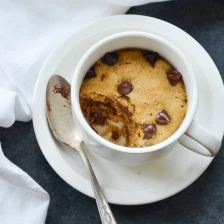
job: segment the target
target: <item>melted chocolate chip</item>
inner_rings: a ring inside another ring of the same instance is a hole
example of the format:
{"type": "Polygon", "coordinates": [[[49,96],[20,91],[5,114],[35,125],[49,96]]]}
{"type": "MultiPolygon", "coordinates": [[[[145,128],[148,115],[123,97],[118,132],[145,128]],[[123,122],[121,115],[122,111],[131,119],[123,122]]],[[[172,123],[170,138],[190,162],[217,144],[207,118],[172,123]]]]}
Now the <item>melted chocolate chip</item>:
{"type": "Polygon", "coordinates": [[[123,96],[126,95],[127,95],[133,90],[133,86],[131,82],[127,81],[123,81],[118,85],[117,89],[118,93],[123,96]]]}
{"type": "Polygon", "coordinates": [[[116,141],[119,137],[119,134],[117,130],[113,130],[112,133],[111,138],[116,141]]]}
{"type": "Polygon", "coordinates": [[[106,124],[106,120],[107,120],[102,114],[97,112],[98,113],[91,113],[92,117],[93,116],[91,120],[92,122],[101,126],[104,126],[106,124]]]}
{"type": "Polygon", "coordinates": [[[150,139],[154,136],[155,136],[157,131],[156,126],[155,124],[143,124],[144,139],[150,139]]]}
{"type": "Polygon", "coordinates": [[[85,79],[90,79],[96,77],[96,72],[95,74],[94,66],[90,68],[87,72],[84,78],[85,79]]]}
{"type": "Polygon", "coordinates": [[[120,110],[125,114],[126,114],[126,116],[130,119],[131,118],[133,114],[128,108],[128,107],[122,105],[121,103],[117,102],[117,105],[120,110]]]}
{"type": "Polygon", "coordinates": [[[163,110],[157,114],[156,119],[156,123],[161,125],[165,125],[169,123],[171,119],[168,113],[166,112],[168,111],[163,110]]]}
{"type": "Polygon", "coordinates": [[[173,69],[167,72],[167,77],[169,81],[172,86],[176,86],[177,83],[181,80],[182,80],[182,74],[180,72],[179,73],[177,69],[173,69]]]}
{"type": "Polygon", "coordinates": [[[142,53],[143,56],[148,63],[153,67],[155,66],[155,64],[159,57],[159,54],[156,52],[155,52],[148,50],[143,50],[142,53]]]}
{"type": "Polygon", "coordinates": [[[105,53],[105,55],[101,58],[101,62],[108,65],[108,66],[112,66],[116,64],[117,63],[119,59],[119,55],[117,51],[113,51],[115,52],[109,52],[105,53]]]}

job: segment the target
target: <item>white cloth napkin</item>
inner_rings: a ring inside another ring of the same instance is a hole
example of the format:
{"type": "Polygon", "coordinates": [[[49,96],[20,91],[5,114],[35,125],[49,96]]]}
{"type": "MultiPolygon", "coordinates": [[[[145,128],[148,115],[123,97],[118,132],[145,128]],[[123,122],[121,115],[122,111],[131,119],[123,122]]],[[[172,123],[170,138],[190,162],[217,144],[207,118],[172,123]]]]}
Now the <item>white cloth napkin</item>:
{"type": "Polygon", "coordinates": [[[49,196],[32,178],[19,168],[12,163],[5,157],[3,153],[0,144],[0,224],[41,224],[45,223],[46,216],[49,203],[49,196]]]}
{"type": "MultiPolygon", "coordinates": [[[[53,49],[59,41],[78,28],[94,20],[108,16],[125,13],[131,6],[154,2],[162,0],[49,0],[45,1],[27,0],[1,0],[0,3],[0,101],[0,126],[7,127],[11,126],[15,120],[24,121],[29,121],[31,118],[31,105],[34,86],[36,78],[43,63],[47,56],[53,49]]],[[[8,160],[4,155],[0,145],[0,224],[42,224],[45,222],[49,201],[49,195],[31,178],[24,172],[8,160]]]]}
{"type": "Polygon", "coordinates": [[[0,3],[0,90],[0,126],[7,127],[11,126],[15,120],[22,121],[29,121],[31,118],[31,106],[34,84],[43,62],[59,41],[78,28],[94,20],[108,16],[125,13],[130,6],[143,4],[151,2],[162,1],[160,0],[49,0],[45,1],[27,0],[1,0],[0,3]]]}

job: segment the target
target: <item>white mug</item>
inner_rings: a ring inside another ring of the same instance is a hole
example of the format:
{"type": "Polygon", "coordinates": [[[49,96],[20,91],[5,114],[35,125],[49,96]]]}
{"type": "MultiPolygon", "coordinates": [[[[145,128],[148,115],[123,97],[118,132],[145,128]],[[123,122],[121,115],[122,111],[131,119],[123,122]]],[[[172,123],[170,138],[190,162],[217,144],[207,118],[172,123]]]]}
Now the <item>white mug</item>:
{"type": "Polygon", "coordinates": [[[75,70],[73,77],[71,91],[73,117],[78,133],[89,148],[100,156],[110,161],[125,165],[135,166],[145,164],[162,156],[169,152],[174,144],[178,141],[187,148],[204,156],[215,156],[221,147],[221,142],[207,130],[194,120],[194,116],[196,111],[198,100],[198,90],[196,78],[193,69],[181,51],[174,45],[168,41],[156,35],[138,31],[131,31],[115,34],[107,37],[98,42],[89,49],[80,60],[75,70]],[[181,125],[175,133],[167,139],[162,142],[152,146],[143,148],[131,148],[117,145],[103,138],[92,129],[86,120],[81,110],[79,100],[79,92],[84,76],[90,67],[107,52],[109,52],[125,48],[138,48],[151,50],[157,52],[168,61],[183,75],[183,80],[187,91],[188,105],[186,115],[181,125]]]}

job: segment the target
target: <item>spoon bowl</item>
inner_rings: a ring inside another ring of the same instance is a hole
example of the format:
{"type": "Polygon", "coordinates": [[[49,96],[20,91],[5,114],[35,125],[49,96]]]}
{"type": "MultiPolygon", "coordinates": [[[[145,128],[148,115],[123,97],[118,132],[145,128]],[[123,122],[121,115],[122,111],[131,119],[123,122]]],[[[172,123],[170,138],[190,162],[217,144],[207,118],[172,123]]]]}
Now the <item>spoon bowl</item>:
{"type": "Polygon", "coordinates": [[[107,202],[99,184],[93,170],[91,165],[84,151],[81,146],[82,142],[77,134],[75,130],[72,113],[71,106],[71,87],[69,83],[62,77],[58,75],[53,75],[50,79],[47,86],[46,95],[46,113],[49,125],[55,138],[61,143],[69,146],[77,151],[80,155],[86,168],[90,178],[93,187],[98,208],[102,223],[105,224],[117,224],[114,217],[107,202]]]}

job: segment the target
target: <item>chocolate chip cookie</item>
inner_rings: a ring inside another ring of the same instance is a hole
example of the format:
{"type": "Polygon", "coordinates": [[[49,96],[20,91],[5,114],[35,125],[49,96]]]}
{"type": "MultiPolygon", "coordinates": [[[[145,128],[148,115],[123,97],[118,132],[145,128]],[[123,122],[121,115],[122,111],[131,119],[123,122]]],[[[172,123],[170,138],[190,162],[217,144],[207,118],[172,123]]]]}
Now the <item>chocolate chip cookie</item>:
{"type": "Polygon", "coordinates": [[[182,78],[182,74],[173,67],[167,60],[163,58],[157,53],[149,50],[135,49],[124,49],[112,52],[106,52],[104,56],[95,63],[86,73],[80,89],[80,103],[83,114],[93,129],[104,138],[114,143],[128,147],[145,147],[157,144],[170,137],[180,126],[185,116],[187,107],[187,96],[185,86],[182,78]]]}

